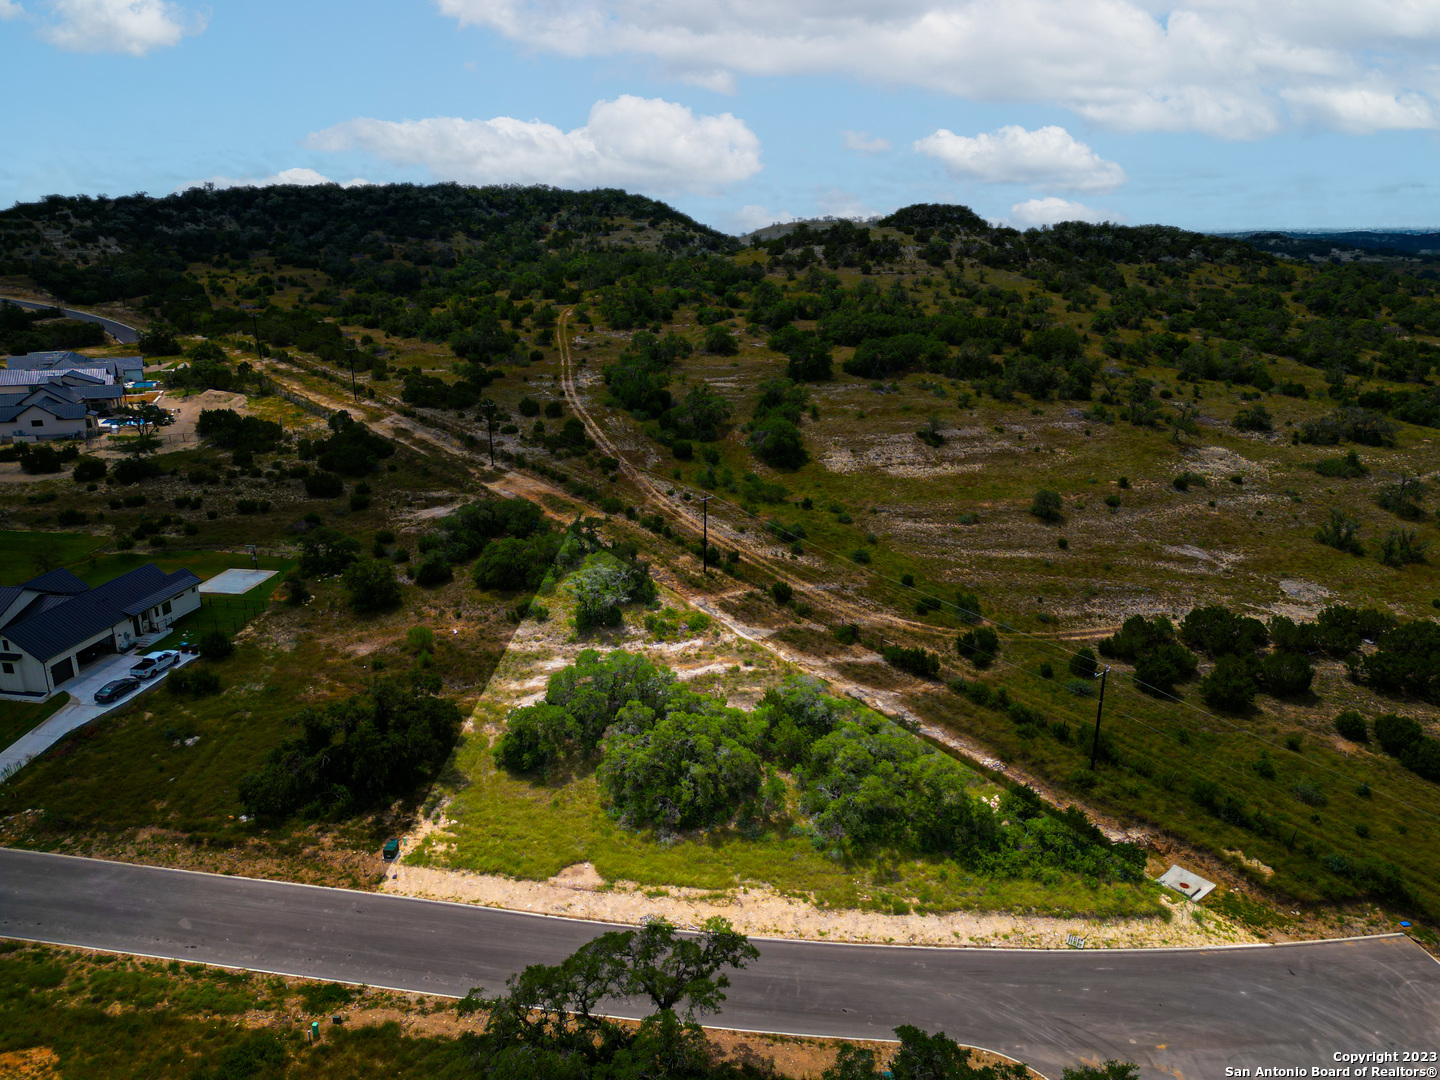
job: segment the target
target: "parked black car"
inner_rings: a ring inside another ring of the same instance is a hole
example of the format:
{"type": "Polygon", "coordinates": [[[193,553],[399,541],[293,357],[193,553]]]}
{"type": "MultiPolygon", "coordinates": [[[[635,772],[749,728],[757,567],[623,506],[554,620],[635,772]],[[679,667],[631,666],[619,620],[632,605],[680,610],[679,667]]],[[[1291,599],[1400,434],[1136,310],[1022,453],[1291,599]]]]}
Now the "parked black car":
{"type": "Polygon", "coordinates": [[[107,683],[97,690],[94,696],[95,704],[107,704],[118,700],[138,688],[140,684],[138,680],[133,678],[121,678],[107,683]]]}

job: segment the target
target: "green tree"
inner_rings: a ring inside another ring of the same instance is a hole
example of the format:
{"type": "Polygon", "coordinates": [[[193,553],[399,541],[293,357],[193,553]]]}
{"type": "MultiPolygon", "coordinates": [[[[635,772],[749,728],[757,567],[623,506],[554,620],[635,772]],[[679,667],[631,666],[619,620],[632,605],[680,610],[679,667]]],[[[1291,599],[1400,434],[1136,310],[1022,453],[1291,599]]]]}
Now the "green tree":
{"type": "Polygon", "coordinates": [[[333,528],[323,526],[306,533],[299,542],[301,552],[300,571],[308,577],[331,576],[342,572],[359,557],[361,546],[359,541],[333,528]]]}
{"type": "Polygon", "coordinates": [[[1051,490],[1042,488],[1037,491],[1030,509],[1030,514],[1047,523],[1058,523],[1063,521],[1063,504],[1059,494],[1051,490]]]}
{"type": "Polygon", "coordinates": [[[399,606],[402,596],[400,585],[396,577],[394,567],[388,560],[369,559],[350,563],[342,575],[342,584],[346,590],[349,604],[356,612],[373,613],[391,610],[399,606]]]}
{"type": "Polygon", "coordinates": [[[1219,658],[1213,670],[1201,679],[1200,692],[1206,703],[1215,708],[1236,712],[1242,711],[1250,706],[1258,690],[1252,669],[1252,660],[1234,655],[1227,655],[1219,658]]]}
{"type": "Polygon", "coordinates": [[[748,442],[751,449],[759,459],[774,468],[791,470],[800,468],[809,458],[800,429],[792,422],[779,415],[773,415],[758,421],[752,426],[748,442]]]}
{"type": "Polygon", "coordinates": [[[620,626],[623,620],[622,606],[630,600],[629,584],[623,569],[613,565],[597,564],[575,574],[570,583],[571,590],[576,599],[574,625],[577,632],[586,633],[596,628],[620,626]]]}
{"type": "Polygon", "coordinates": [[[710,325],[703,338],[703,349],[708,353],[724,356],[738,355],[739,345],[729,328],[719,323],[710,325]]]}

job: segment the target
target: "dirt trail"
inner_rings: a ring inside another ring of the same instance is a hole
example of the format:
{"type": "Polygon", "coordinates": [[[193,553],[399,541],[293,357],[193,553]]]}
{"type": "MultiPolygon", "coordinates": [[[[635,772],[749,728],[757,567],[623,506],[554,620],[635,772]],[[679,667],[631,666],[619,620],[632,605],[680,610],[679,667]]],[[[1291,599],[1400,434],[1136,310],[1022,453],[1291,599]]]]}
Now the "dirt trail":
{"type": "MultiPolygon", "coordinates": [[[[996,759],[982,744],[944,728],[923,721],[904,704],[906,695],[935,692],[933,687],[915,680],[903,692],[875,689],[848,678],[829,663],[789,647],[773,638],[771,631],[747,625],[721,608],[718,601],[737,592],[717,594],[696,592],[677,577],[657,568],[656,579],[683,597],[691,605],[713,617],[741,639],[758,646],[882,714],[905,721],[931,739],[1015,783],[1028,785],[1062,809],[1078,805],[1111,840],[1148,841],[1149,832],[1126,827],[1067,797],[1023,770],[996,759]]],[[[585,425],[588,434],[604,452],[620,461],[620,470],[631,479],[651,505],[679,523],[688,533],[700,533],[691,517],[679,511],[646,471],[636,467],[623,455],[585,407],[576,387],[567,326],[572,309],[567,308],[560,314],[557,337],[561,358],[561,385],[572,411],[585,425]]],[[[711,518],[710,532],[725,538],[768,572],[799,589],[813,589],[813,583],[790,575],[786,565],[758,548],[748,534],[739,534],[718,519],[711,518]]],[[[916,630],[933,637],[936,628],[874,609],[829,592],[825,603],[858,624],[884,622],[891,631],[916,630]]],[[[1058,632],[1055,640],[1072,640],[1090,636],[1094,632],[1058,632]]],[[[880,655],[859,648],[850,659],[881,661],[880,655]]]]}
{"type": "MultiPolygon", "coordinates": [[[[1060,808],[1077,805],[1113,840],[1149,841],[1145,831],[1128,828],[1057,791],[1023,769],[996,759],[984,745],[952,730],[922,721],[905,702],[917,694],[935,693],[935,687],[910,679],[902,690],[879,690],[847,677],[828,662],[787,646],[766,629],[747,624],[721,607],[722,600],[751,591],[746,587],[718,593],[697,591],[677,575],[657,566],[653,571],[657,581],[674,591],[692,606],[710,615],[741,639],[763,649],[805,673],[829,683],[836,692],[855,698],[879,713],[915,725],[924,736],[1012,782],[1029,786],[1060,808]]],[[[553,510],[553,500],[574,501],[559,487],[532,475],[510,469],[498,477],[484,468],[479,454],[454,437],[388,411],[372,424],[378,429],[415,449],[436,450],[465,461],[483,485],[500,495],[525,497],[540,504],[553,517],[562,521],[565,516],[553,510]]],[[[567,325],[573,309],[567,308],[560,313],[557,338],[561,359],[561,385],[569,406],[600,449],[620,462],[620,471],[631,480],[650,509],[662,513],[687,533],[700,537],[699,525],[668,498],[647,471],[632,464],[587,409],[576,385],[567,325]]],[[[710,530],[776,577],[800,589],[813,589],[813,583],[792,575],[786,563],[761,550],[750,533],[740,533],[724,522],[712,517],[710,530]]],[[[889,633],[916,631],[932,637],[936,629],[839,596],[828,591],[825,602],[841,616],[859,624],[883,624],[889,633]]],[[[269,365],[269,375],[286,389],[332,409],[355,407],[345,398],[318,395],[310,388],[291,383],[269,365]]],[[[846,660],[880,662],[879,655],[856,646],[846,660]]],[[[1055,634],[1056,640],[1069,640],[1068,635],[1055,634]]]]}

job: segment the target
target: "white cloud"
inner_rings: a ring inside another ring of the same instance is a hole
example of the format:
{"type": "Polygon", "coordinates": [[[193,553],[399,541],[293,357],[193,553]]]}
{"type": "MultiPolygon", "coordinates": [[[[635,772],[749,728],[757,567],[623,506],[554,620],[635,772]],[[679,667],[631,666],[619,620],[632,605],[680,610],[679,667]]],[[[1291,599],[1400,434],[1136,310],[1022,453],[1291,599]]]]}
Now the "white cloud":
{"type": "Polygon", "coordinates": [[[942,161],[952,177],[995,183],[1021,183],[1059,190],[1093,192],[1112,191],[1126,181],[1125,173],[1117,163],[1103,159],[1087,145],[1074,139],[1063,127],[1048,126],[1032,131],[1012,124],[994,132],[967,137],[942,129],[914,143],[914,150],[942,161]]]}
{"type": "Polygon", "coordinates": [[[215,176],[202,181],[196,181],[182,185],[175,190],[180,191],[207,185],[220,189],[238,187],[264,187],[282,185],[312,186],[336,183],[343,187],[369,186],[372,182],[361,177],[342,183],[334,180],[310,168],[291,168],[262,178],[215,176]]]}
{"type": "Polygon", "coordinates": [[[593,105],[586,125],[568,132],[538,120],[524,121],[508,117],[478,120],[444,117],[398,122],[359,118],[310,135],[307,146],[326,151],[361,149],[397,164],[425,166],[436,179],[480,183],[542,183],[560,186],[628,186],[659,193],[712,191],[755,175],[761,168],[759,140],[743,121],[730,114],[698,116],[679,104],[627,95],[593,105]]]}
{"type": "MultiPolygon", "coordinates": [[[[203,17],[192,15],[166,0],[45,0],[52,19],[40,28],[39,33],[43,39],[63,49],[82,52],[112,52],[140,56],[156,48],[174,46],[186,35],[200,33],[206,24],[203,17]]],[[[6,0],[0,0],[17,10],[19,6],[6,0]]]]}
{"type": "Polygon", "coordinates": [[[1385,90],[1359,86],[1341,88],[1302,88],[1284,92],[1283,96],[1294,115],[1318,127],[1326,127],[1353,134],[1363,134],[1382,130],[1429,129],[1437,126],[1437,111],[1433,102],[1418,94],[1407,94],[1399,97],[1385,90]]]}
{"type": "Polygon", "coordinates": [[[440,10],[460,23],[491,29],[530,48],[566,56],[637,55],[652,57],[664,74],[719,90],[733,89],[735,75],[842,74],[885,85],[906,84],[977,100],[1059,104],[1092,121],[1123,130],[1201,131],[1226,138],[1255,138],[1274,133],[1297,119],[1363,132],[1403,123],[1436,125],[1433,105],[1440,100],[1440,74],[1432,60],[1440,43],[1440,4],[1433,0],[1268,0],[981,0],[569,0],[434,0],[440,10]],[[1376,96],[1369,104],[1350,101],[1361,89],[1376,96]],[[1314,99],[1327,96],[1341,104],[1319,109],[1314,99]]]}
{"type": "Polygon", "coordinates": [[[795,220],[793,215],[786,213],[773,213],[762,205],[746,205],[731,214],[736,233],[748,233],[773,224],[787,223],[795,220]]]}
{"type": "Polygon", "coordinates": [[[868,133],[849,130],[842,131],[844,149],[870,155],[875,155],[887,152],[893,147],[890,140],[881,137],[871,138],[868,133]]]}
{"type": "Polygon", "coordinates": [[[867,203],[853,193],[833,187],[815,196],[815,202],[822,215],[853,220],[863,220],[881,216],[886,212],[867,203]]]}
{"type": "Polygon", "coordinates": [[[1055,224],[1062,221],[1080,221],[1097,222],[1114,219],[1080,203],[1052,196],[1033,199],[1013,205],[1010,211],[1010,223],[1019,228],[1028,228],[1055,224]]]}
{"type": "Polygon", "coordinates": [[[15,18],[25,14],[24,10],[16,0],[0,0],[0,20],[7,20],[15,18]]]}

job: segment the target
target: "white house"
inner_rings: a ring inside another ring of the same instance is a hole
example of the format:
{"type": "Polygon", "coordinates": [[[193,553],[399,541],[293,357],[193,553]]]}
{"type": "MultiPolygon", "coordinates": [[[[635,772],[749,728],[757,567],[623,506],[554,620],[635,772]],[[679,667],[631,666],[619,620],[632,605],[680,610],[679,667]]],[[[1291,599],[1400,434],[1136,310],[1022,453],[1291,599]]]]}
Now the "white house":
{"type": "Polygon", "coordinates": [[[39,391],[19,398],[7,397],[8,403],[0,404],[0,436],[11,440],[28,441],[63,439],[86,439],[98,433],[98,419],[83,402],[65,401],[55,394],[39,391]]]}
{"type": "Polygon", "coordinates": [[[93,589],[67,570],[54,570],[17,586],[0,587],[0,692],[43,699],[99,657],[129,649],[138,637],[169,627],[179,618],[200,606],[199,578],[187,569],[168,574],[149,563],[93,589]]]}

